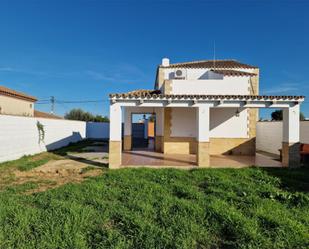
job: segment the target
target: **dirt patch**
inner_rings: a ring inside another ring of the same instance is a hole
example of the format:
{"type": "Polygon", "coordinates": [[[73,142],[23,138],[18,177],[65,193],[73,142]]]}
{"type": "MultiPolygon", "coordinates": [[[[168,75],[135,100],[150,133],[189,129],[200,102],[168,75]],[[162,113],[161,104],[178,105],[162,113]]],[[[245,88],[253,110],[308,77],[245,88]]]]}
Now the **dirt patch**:
{"type": "Polygon", "coordinates": [[[102,173],[102,169],[98,167],[90,166],[89,164],[69,159],[65,159],[61,160],[52,160],[43,165],[28,171],[22,171],[16,170],[12,172],[15,176],[14,182],[13,180],[10,185],[18,185],[30,182],[38,183],[38,188],[32,189],[25,193],[31,193],[45,191],[45,190],[58,187],[64,184],[73,182],[74,183],[83,181],[85,178],[99,175],[102,173]]]}

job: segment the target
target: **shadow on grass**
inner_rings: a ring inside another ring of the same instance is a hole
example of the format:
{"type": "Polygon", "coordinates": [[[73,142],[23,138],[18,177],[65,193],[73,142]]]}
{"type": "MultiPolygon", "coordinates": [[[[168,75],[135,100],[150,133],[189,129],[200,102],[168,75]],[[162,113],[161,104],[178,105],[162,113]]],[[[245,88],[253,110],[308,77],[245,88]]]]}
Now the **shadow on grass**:
{"type": "Polygon", "coordinates": [[[88,159],[81,157],[80,157],[73,155],[68,155],[64,157],[66,157],[66,158],[80,162],[88,164],[94,166],[104,168],[108,168],[108,163],[103,163],[93,160],[88,159]]]}
{"type": "MultiPolygon", "coordinates": [[[[101,146],[108,147],[108,145],[107,141],[103,140],[92,140],[86,139],[88,140],[84,140],[74,143],[70,143],[68,146],[55,150],[49,152],[69,159],[88,164],[94,166],[104,168],[108,168],[108,163],[104,163],[82,157],[77,155],[67,154],[72,152],[77,153],[89,152],[93,152],[95,151],[87,150],[83,150],[87,147],[92,146],[101,146]]],[[[105,150],[108,151],[108,149],[105,150]]]]}
{"type": "Polygon", "coordinates": [[[269,175],[279,178],[281,182],[281,186],[286,189],[288,189],[294,191],[309,192],[309,168],[302,167],[302,168],[293,169],[291,168],[263,168],[262,170],[266,171],[269,175]]]}

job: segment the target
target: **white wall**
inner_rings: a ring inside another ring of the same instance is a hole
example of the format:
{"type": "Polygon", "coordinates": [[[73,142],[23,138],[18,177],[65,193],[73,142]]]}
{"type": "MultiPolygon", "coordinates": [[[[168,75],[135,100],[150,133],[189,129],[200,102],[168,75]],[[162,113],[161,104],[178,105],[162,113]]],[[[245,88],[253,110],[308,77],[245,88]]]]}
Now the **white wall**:
{"type": "MultiPolygon", "coordinates": [[[[189,80],[194,80],[203,79],[207,78],[208,74],[208,72],[212,69],[202,68],[190,68],[192,69],[184,68],[167,68],[165,69],[164,70],[164,79],[174,79],[175,73],[175,71],[180,69],[185,71],[186,73],[186,79],[189,80]]],[[[254,69],[244,69],[240,68],[238,69],[236,68],[232,68],[232,70],[238,71],[249,72],[253,73],[254,71],[254,69]]]]}
{"type": "Polygon", "coordinates": [[[256,149],[260,150],[275,154],[279,154],[279,149],[281,149],[282,145],[282,134],[283,136],[282,127],[282,122],[258,122],[257,124],[256,149]]]}
{"type": "MultiPolygon", "coordinates": [[[[268,152],[275,154],[279,154],[279,149],[281,149],[282,145],[282,135],[283,133],[282,128],[283,130],[282,122],[258,122],[257,125],[257,129],[256,146],[257,150],[260,150],[268,152]]],[[[301,121],[300,124],[300,142],[303,143],[309,144],[309,122],[307,121],[301,121]]]]}
{"type": "MultiPolygon", "coordinates": [[[[240,110],[239,118],[235,115],[237,108],[210,108],[210,137],[217,138],[248,138],[247,109],[240,110]]],[[[196,137],[196,112],[195,108],[172,108],[171,131],[171,137],[196,137]]]]}
{"type": "Polygon", "coordinates": [[[223,81],[219,79],[212,80],[214,79],[204,80],[172,80],[172,94],[201,94],[212,95],[210,94],[223,95],[227,94],[230,95],[244,95],[249,94],[249,77],[224,77],[223,81]]]}
{"type": "Polygon", "coordinates": [[[98,139],[108,139],[109,137],[109,123],[103,123],[91,122],[87,122],[86,127],[86,136],[87,138],[98,139]]]}
{"type": "Polygon", "coordinates": [[[71,142],[76,142],[86,137],[86,122],[74,121],[37,118],[0,115],[0,162],[16,159],[24,155],[34,154],[48,150],[52,150],[61,147],[65,146],[71,142]],[[37,126],[38,121],[44,126],[45,136],[44,141],[39,141],[39,132],[37,126]]]}

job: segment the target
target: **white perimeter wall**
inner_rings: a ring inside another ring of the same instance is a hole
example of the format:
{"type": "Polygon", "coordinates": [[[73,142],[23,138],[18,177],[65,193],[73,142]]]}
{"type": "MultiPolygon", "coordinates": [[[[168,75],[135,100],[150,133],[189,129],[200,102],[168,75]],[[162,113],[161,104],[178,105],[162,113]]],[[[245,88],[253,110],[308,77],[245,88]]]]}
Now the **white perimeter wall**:
{"type": "MultiPolygon", "coordinates": [[[[235,115],[237,108],[210,108],[210,137],[217,138],[248,138],[248,128],[247,111],[246,109],[240,110],[239,118],[235,115]]],[[[171,137],[196,137],[196,112],[195,108],[172,108],[171,129],[171,137]]]]}
{"type": "Polygon", "coordinates": [[[96,123],[98,124],[91,123],[87,125],[86,122],[65,120],[24,117],[4,115],[0,115],[0,162],[17,159],[25,155],[36,154],[48,150],[53,150],[67,145],[71,142],[76,142],[86,138],[88,133],[89,138],[108,138],[108,132],[107,128],[108,124],[104,123],[96,123]],[[37,120],[44,126],[45,136],[44,141],[39,141],[39,132],[37,126],[37,120]]]}
{"type": "MultiPolygon", "coordinates": [[[[275,154],[279,154],[279,149],[281,149],[282,145],[282,132],[283,134],[282,127],[282,122],[258,122],[257,125],[257,129],[256,146],[257,150],[265,151],[271,153],[275,154]]],[[[307,121],[301,121],[300,124],[300,142],[303,143],[309,144],[309,122],[307,121]]]]}

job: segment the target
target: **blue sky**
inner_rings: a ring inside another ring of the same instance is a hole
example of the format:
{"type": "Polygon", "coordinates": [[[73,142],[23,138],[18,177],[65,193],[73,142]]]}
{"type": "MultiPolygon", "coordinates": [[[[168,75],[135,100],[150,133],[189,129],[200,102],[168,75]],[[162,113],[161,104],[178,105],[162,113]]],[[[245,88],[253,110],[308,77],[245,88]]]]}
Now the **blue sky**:
{"type": "MultiPolygon", "coordinates": [[[[309,1],[303,0],[285,1],[268,1],[264,0],[234,1],[191,1],[187,0],[157,1],[118,0],[114,1],[2,1],[0,9],[0,84],[36,96],[42,101],[52,96],[61,101],[90,100],[102,100],[102,102],[73,104],[68,103],[56,105],[56,113],[62,114],[74,107],[79,107],[97,114],[108,115],[108,92],[123,92],[139,88],[146,89],[153,88],[156,67],[160,62],[162,57],[169,57],[172,63],[213,58],[213,43],[216,42],[216,55],[218,59],[236,59],[242,62],[259,66],[261,71],[260,88],[262,94],[282,94],[309,95],[309,1]]],[[[37,105],[37,110],[50,111],[50,105],[37,105]]],[[[301,110],[309,117],[309,105],[304,103],[301,110]]],[[[263,111],[262,116],[266,116],[268,112],[263,111]]]]}

